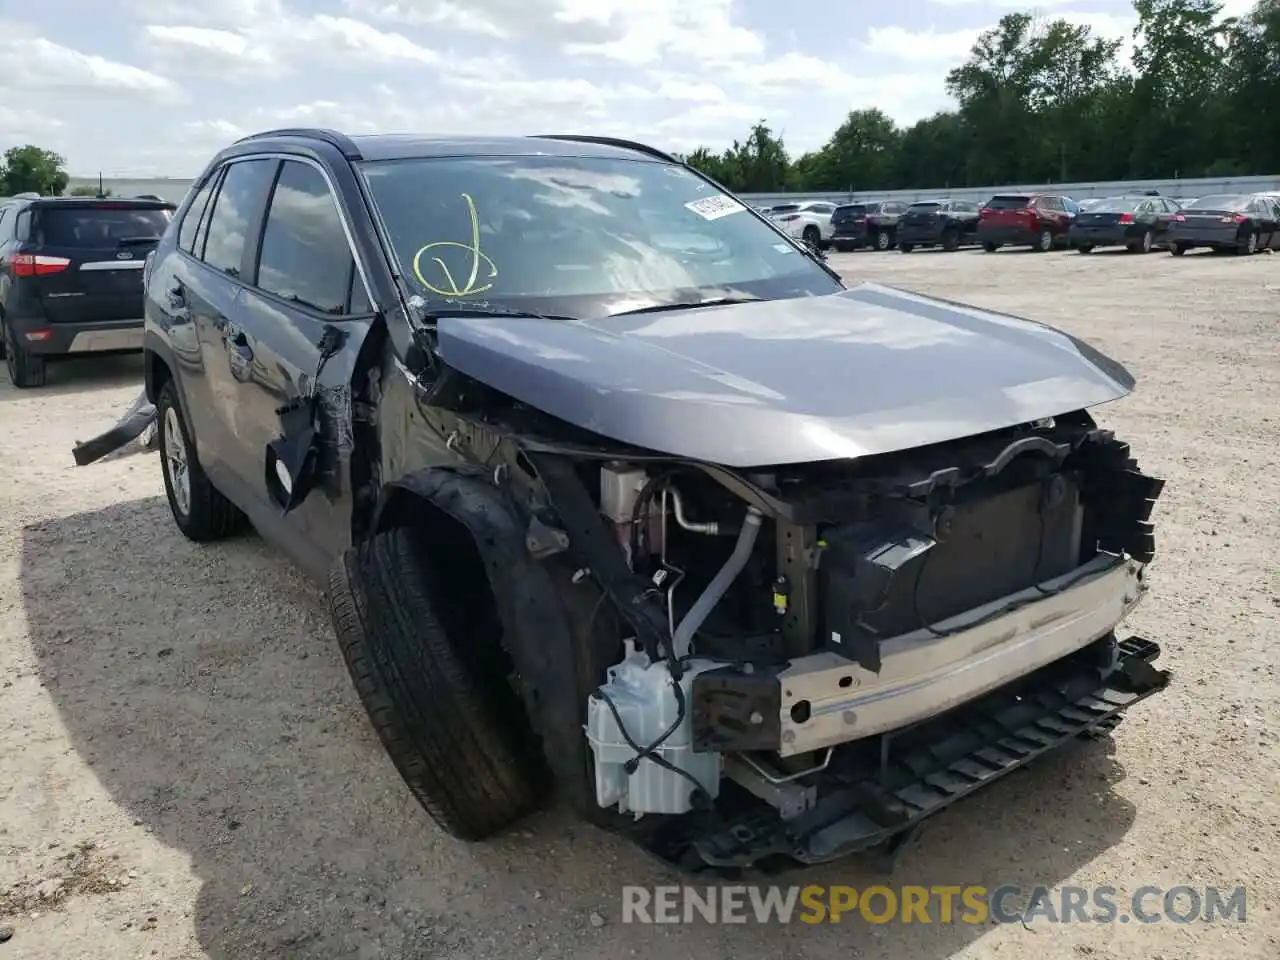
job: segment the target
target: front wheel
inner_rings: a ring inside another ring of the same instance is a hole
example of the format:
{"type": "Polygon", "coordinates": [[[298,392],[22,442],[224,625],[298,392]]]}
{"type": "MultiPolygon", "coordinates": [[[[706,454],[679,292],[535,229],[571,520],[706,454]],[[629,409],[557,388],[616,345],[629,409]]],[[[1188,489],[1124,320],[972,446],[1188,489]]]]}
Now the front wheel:
{"type": "Polygon", "coordinates": [[[997,251],[998,245],[994,243],[988,242],[984,242],[982,245],[984,251],[988,253],[993,253],[997,251]]]}
{"type": "Polygon", "coordinates": [[[1089,254],[1093,251],[1094,247],[1092,244],[1083,244],[1077,246],[1077,252],[1081,254],[1089,254]]]}
{"type": "Polygon", "coordinates": [[[903,253],[908,253],[912,252],[914,248],[914,244],[904,242],[900,242],[898,246],[899,251],[903,253]]]}
{"type": "Polygon", "coordinates": [[[957,250],[959,246],[959,235],[954,231],[948,231],[943,234],[941,246],[944,252],[953,252],[957,250]]]}
{"type": "Polygon", "coordinates": [[[1256,253],[1258,249],[1258,235],[1256,231],[1251,231],[1245,240],[1241,242],[1236,251],[1242,255],[1252,255],[1256,253]]]}
{"type": "Polygon", "coordinates": [[[802,241],[818,250],[821,246],[821,234],[819,229],[814,226],[809,226],[804,228],[802,235],[802,241]]]}
{"type": "Polygon", "coordinates": [[[1053,246],[1053,236],[1052,232],[1048,230],[1043,230],[1038,237],[1034,249],[1038,252],[1049,252],[1053,246]]]}
{"type": "Polygon", "coordinates": [[[891,237],[887,231],[878,231],[875,236],[875,246],[878,251],[887,251],[891,246],[891,237]]]}
{"type": "Polygon", "coordinates": [[[187,538],[197,542],[210,542],[224,539],[239,532],[247,526],[247,517],[211,483],[200,464],[179,404],[176,384],[172,379],[164,383],[157,398],[156,411],[163,478],[167,497],[175,523],[187,538]]]}
{"type": "Polygon", "coordinates": [[[372,725],[398,772],[425,810],[447,834],[466,841],[484,840],[536,808],[543,792],[540,757],[510,678],[495,631],[468,625],[465,637],[448,635],[450,592],[442,588],[447,578],[429,562],[425,548],[408,528],[393,528],[352,547],[332,569],[329,587],[330,612],[344,661],[372,725]]]}

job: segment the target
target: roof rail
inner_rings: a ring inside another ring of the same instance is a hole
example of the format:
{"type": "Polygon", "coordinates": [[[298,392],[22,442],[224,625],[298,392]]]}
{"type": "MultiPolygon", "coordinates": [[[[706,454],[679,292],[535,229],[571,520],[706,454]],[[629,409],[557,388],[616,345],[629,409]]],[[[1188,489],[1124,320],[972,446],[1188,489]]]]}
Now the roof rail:
{"type": "Polygon", "coordinates": [[[649,145],[625,139],[612,137],[570,134],[534,135],[539,139],[550,139],[574,142],[591,143],[631,150],[674,164],[681,163],[678,159],[649,145]]]}
{"type": "Polygon", "coordinates": [[[359,160],[363,158],[358,148],[350,138],[340,132],[323,128],[281,128],[251,134],[236,141],[238,143],[273,137],[293,137],[320,140],[336,147],[347,160],[359,160]]]}

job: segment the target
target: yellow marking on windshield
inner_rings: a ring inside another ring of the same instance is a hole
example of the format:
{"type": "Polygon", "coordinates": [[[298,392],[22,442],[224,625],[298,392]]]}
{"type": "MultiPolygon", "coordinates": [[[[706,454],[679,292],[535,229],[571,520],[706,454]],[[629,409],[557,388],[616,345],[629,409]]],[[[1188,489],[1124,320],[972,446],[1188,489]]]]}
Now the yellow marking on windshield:
{"type": "Polygon", "coordinates": [[[460,194],[467,205],[471,232],[470,244],[456,241],[439,241],[427,244],[419,249],[413,259],[413,270],[418,281],[430,291],[446,297],[462,297],[482,293],[492,288],[492,282],[477,286],[482,261],[488,266],[488,274],[484,279],[491,281],[497,277],[498,271],[493,261],[481,250],[477,211],[474,200],[469,194],[460,194]],[[448,267],[440,257],[431,257],[432,261],[440,267],[449,288],[436,286],[427,280],[421,269],[422,256],[430,251],[445,247],[457,248],[467,251],[471,257],[470,273],[465,284],[459,286],[448,267]]]}

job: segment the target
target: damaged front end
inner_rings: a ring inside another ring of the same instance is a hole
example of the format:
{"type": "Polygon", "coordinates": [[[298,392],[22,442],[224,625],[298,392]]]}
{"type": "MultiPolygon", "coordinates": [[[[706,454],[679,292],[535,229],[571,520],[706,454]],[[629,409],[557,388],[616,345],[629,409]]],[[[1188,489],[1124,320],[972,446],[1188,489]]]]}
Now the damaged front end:
{"type": "Polygon", "coordinates": [[[588,701],[585,733],[593,758],[596,802],[637,820],[630,829],[668,860],[721,868],[749,866],[776,855],[812,864],[883,844],[960,797],[1071,739],[1114,725],[1124,710],[1167,685],[1169,675],[1150,666],[1160,650],[1145,638],[1118,639],[1117,628],[1146,592],[1145,571],[1155,552],[1150,513],[1164,482],[1141,473],[1126,446],[1082,413],[862,462],[740,471],[689,463],[611,461],[587,466],[547,453],[529,454],[581,562],[621,608],[627,649],[588,701]]]}

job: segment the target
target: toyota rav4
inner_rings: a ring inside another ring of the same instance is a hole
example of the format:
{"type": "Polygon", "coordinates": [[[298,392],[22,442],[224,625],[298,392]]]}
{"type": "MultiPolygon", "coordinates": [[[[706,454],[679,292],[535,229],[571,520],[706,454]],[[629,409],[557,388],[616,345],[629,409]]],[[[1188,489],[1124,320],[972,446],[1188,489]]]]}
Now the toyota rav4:
{"type": "Polygon", "coordinates": [[[201,174],[146,267],[145,395],[116,429],[76,452],[85,463],[157,421],[164,484],[176,526],[193,541],[217,541],[252,525],[327,587],[338,644],[370,720],[410,789],[445,831],[470,841],[489,837],[555,795],[677,865],[729,869],[782,860],[814,863],[899,841],[931,814],[1070,740],[1107,731],[1127,708],[1166,686],[1155,643],[1119,630],[1144,593],[1154,548],[1150,514],[1163,482],[1140,471],[1126,443],[1095,423],[1089,409],[1128,394],[1134,382],[1122,366],[1073,336],[1033,322],[864,282],[846,286],[820,256],[695,170],[641,143],[577,136],[448,140],[293,130],[254,135],[222,150],[201,174]]]}

